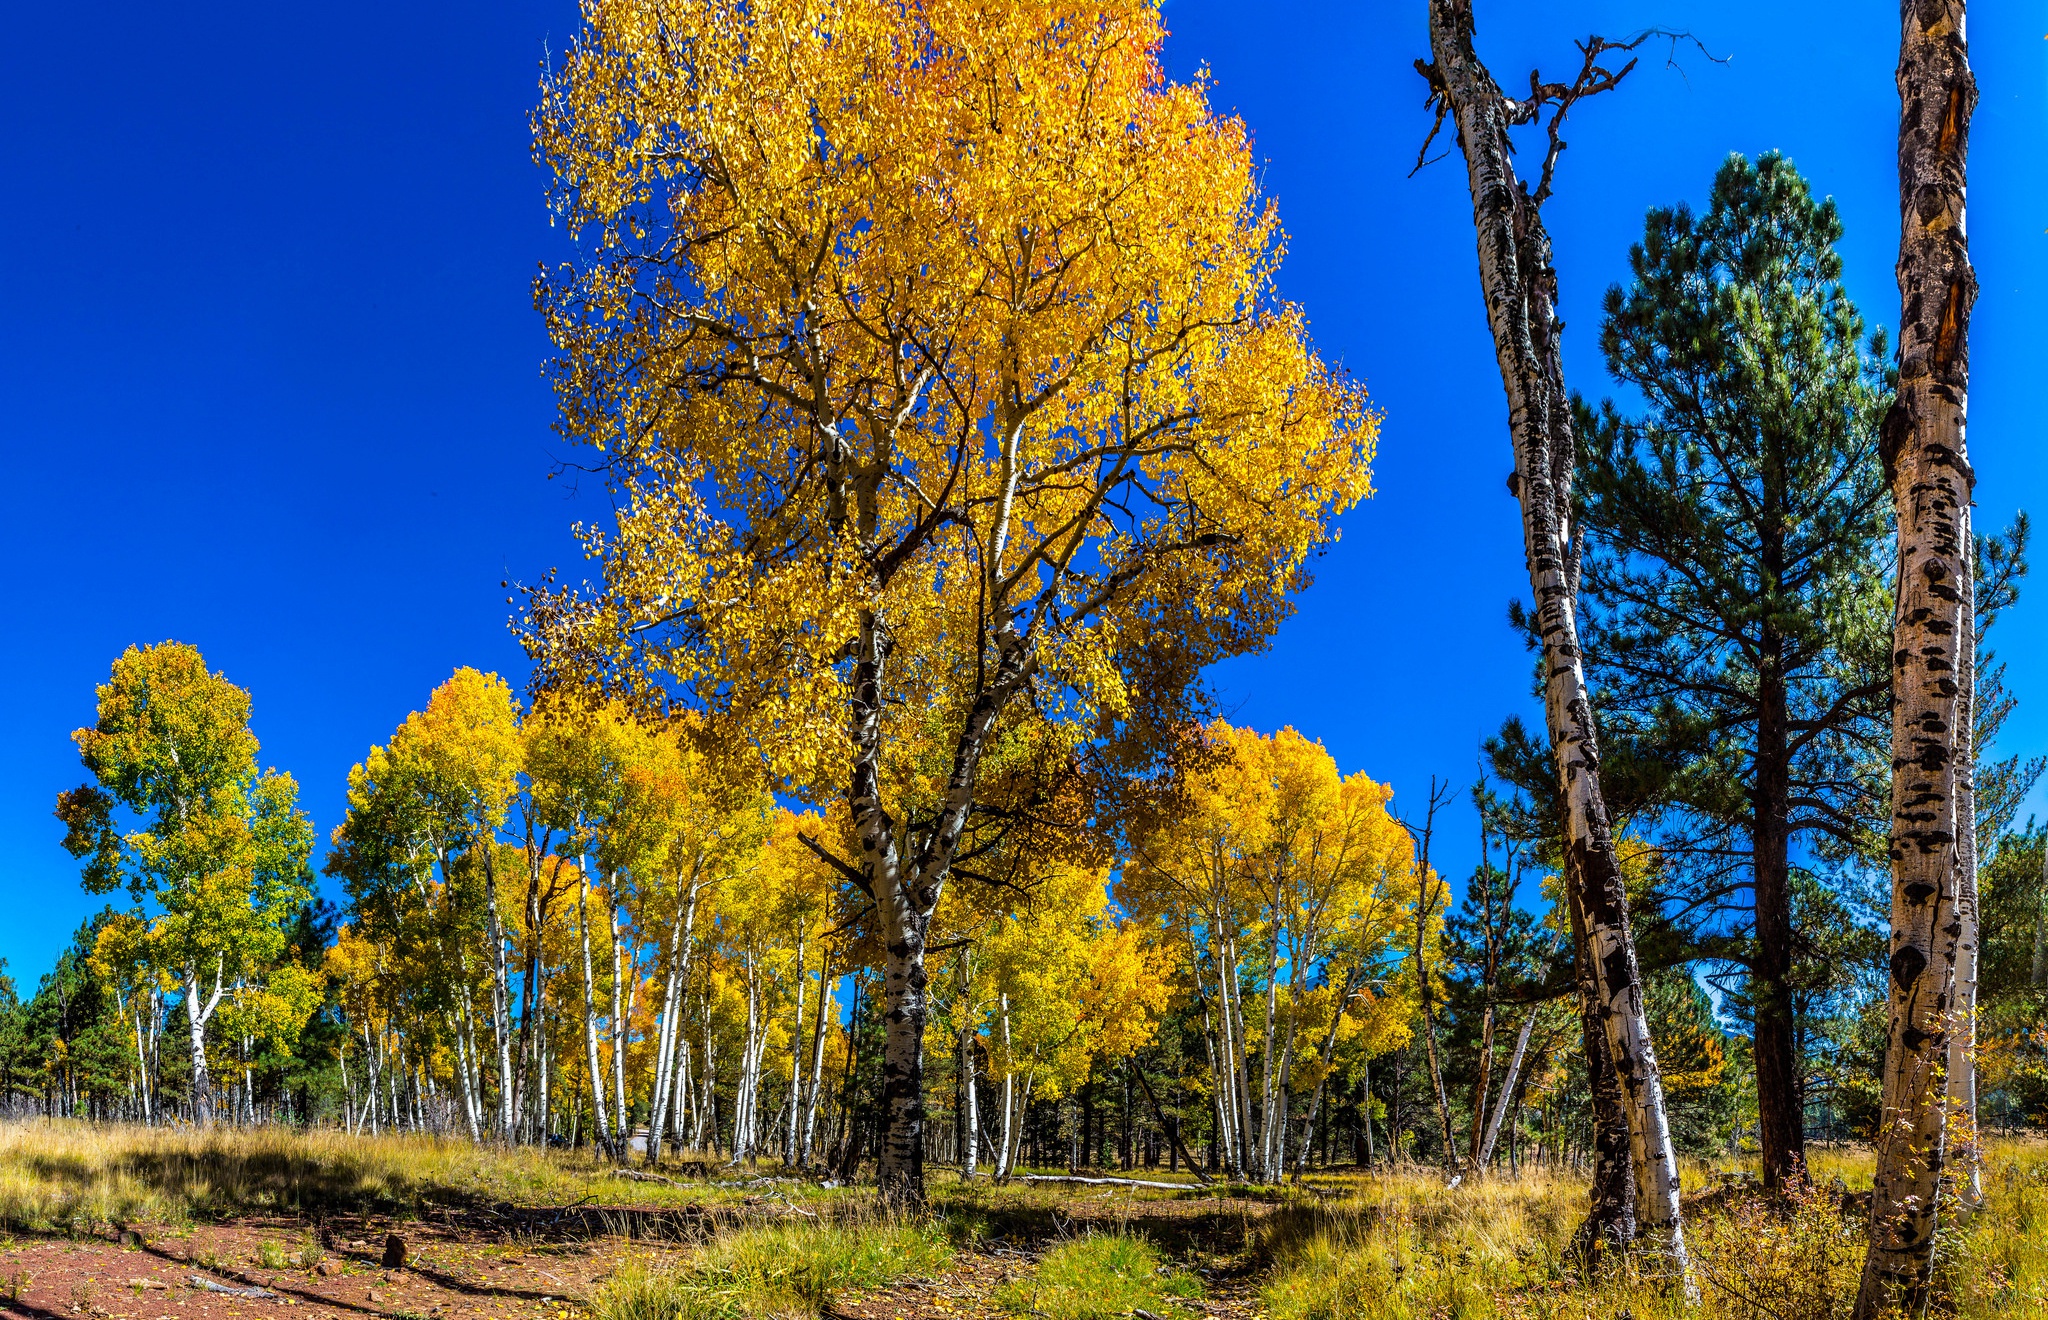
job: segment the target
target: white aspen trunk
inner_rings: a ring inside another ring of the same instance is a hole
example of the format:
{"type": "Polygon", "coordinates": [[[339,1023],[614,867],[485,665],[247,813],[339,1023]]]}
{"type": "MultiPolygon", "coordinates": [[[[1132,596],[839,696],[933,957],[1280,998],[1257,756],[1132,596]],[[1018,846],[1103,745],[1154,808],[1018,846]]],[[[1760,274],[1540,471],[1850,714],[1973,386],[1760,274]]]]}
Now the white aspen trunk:
{"type": "Polygon", "coordinates": [[[651,1085],[648,1163],[651,1168],[659,1161],[670,1113],[670,1099],[673,1089],[671,1075],[676,1065],[676,1045],[681,1036],[678,1020],[682,990],[686,985],[698,891],[694,868],[689,882],[679,881],[678,907],[671,931],[667,974],[663,1000],[659,1046],[651,1085]]]}
{"type": "Polygon", "coordinates": [[[1963,661],[1955,756],[1959,768],[1957,811],[1957,960],[1945,1083],[1949,1123],[1954,1124],[1952,1164],[1961,1164],[1954,1177],[1959,1207],[1973,1213],[1983,1207],[1982,1152],[1978,1129],[1977,1012],[1981,939],[1975,797],[1975,634],[1974,581],[1965,583],[1963,616],[1970,633],[1957,647],[1963,661]]]}
{"type": "Polygon", "coordinates": [[[469,996],[466,986],[458,998],[461,1013],[450,1017],[450,1031],[456,1047],[456,1065],[465,1120],[472,1142],[480,1143],[484,1132],[481,1098],[477,1095],[477,1075],[471,1055],[470,1033],[466,1025],[469,1012],[469,996]]]}
{"type": "Polygon", "coordinates": [[[821,948],[819,1009],[814,1020],[811,1047],[811,1061],[805,1094],[800,1164],[810,1166],[814,1147],[816,1118],[822,1089],[827,1023],[834,1014],[834,981],[831,974],[831,952],[828,944],[821,948]]]}
{"type": "Polygon", "coordinates": [[[195,1125],[201,1128],[210,1127],[214,1118],[205,1042],[205,1029],[208,1013],[201,1008],[198,976],[195,972],[187,978],[186,986],[192,1077],[192,1099],[195,1125]]]}
{"type": "Polygon", "coordinates": [[[783,1107],[784,1130],[783,1137],[783,1157],[786,1165],[793,1166],[798,1163],[798,1127],[802,1072],[801,1061],[806,982],[804,959],[806,928],[801,920],[798,925],[795,952],[796,980],[796,994],[789,1049],[791,1074],[783,1107]]]}
{"type": "Polygon", "coordinates": [[[487,932],[491,945],[490,967],[492,976],[491,1024],[498,1077],[498,1137],[508,1145],[513,1139],[516,1101],[511,1052],[510,995],[506,950],[507,942],[499,908],[492,852],[493,840],[486,835],[481,842],[484,858],[484,877],[487,901],[487,932]]]}
{"type": "Polygon", "coordinates": [[[993,1176],[999,1182],[1007,1179],[1012,1172],[1015,1081],[1015,1062],[1011,1052],[1011,1029],[1008,998],[1006,992],[999,995],[999,1022],[1004,1054],[1005,1069],[1002,1086],[1001,1148],[997,1154],[997,1167],[993,1176]]]}
{"type": "Polygon", "coordinates": [[[1483,1175],[1491,1160],[1503,1119],[1515,1090],[1539,1009],[1532,1006],[1519,1032],[1496,1103],[1486,1125],[1481,1145],[1474,1161],[1475,1175],[1483,1175]]]}
{"type": "Polygon", "coordinates": [[[583,880],[579,886],[577,907],[583,972],[584,1029],[588,1056],[588,1074],[593,1105],[592,1114],[593,1138],[599,1146],[615,1158],[617,1153],[606,1118],[602,1069],[597,1034],[593,968],[591,959],[587,911],[588,880],[583,880]]]}
{"type": "Polygon", "coordinates": [[[973,976],[971,962],[971,947],[963,950],[956,970],[962,1020],[958,1036],[958,1063],[961,1086],[961,1122],[964,1132],[964,1149],[960,1154],[961,1178],[969,1182],[976,1176],[979,1160],[979,1116],[973,1048],[978,1035],[972,1009],[973,976]]]}
{"type": "Polygon", "coordinates": [[[356,1135],[356,1124],[355,1120],[356,1108],[352,1084],[346,1064],[346,1052],[350,1033],[345,1032],[337,1056],[343,1085],[344,1107],[344,1133],[352,1137],[356,1135]]]}
{"type": "Polygon", "coordinates": [[[618,878],[615,873],[610,880],[607,909],[612,955],[611,1015],[609,1025],[613,1098],[614,1157],[621,1164],[628,1162],[631,1123],[624,1083],[626,1046],[630,1030],[630,1004],[626,955],[619,922],[618,878]]]}
{"type": "Polygon", "coordinates": [[[143,997],[137,996],[134,1001],[135,1011],[135,1039],[138,1063],[138,1090],[142,1119],[145,1125],[153,1125],[149,1069],[149,1056],[145,1040],[143,1020],[143,997]]]}
{"type": "Polygon", "coordinates": [[[373,1044],[370,1024],[367,1018],[363,1025],[365,1080],[366,1084],[363,1111],[368,1120],[371,1134],[374,1138],[378,1133],[379,1121],[377,1100],[379,1087],[378,1068],[379,1061],[373,1044]]]}
{"type": "Polygon", "coordinates": [[[1261,1182],[1275,1181],[1274,1151],[1275,1133],[1278,1123],[1276,1099],[1276,1016],[1279,938],[1278,901],[1276,897],[1270,920],[1273,932],[1268,951],[1266,986],[1263,1002],[1260,1099],[1257,1176],[1261,1182]]]}
{"type": "Polygon", "coordinates": [[[1888,1022],[1869,1247],[1853,1316],[1870,1320],[1893,1307],[1915,1317],[1926,1311],[1947,1141],[1947,1065],[1963,923],[1962,892],[1975,890],[1970,843],[1968,675],[1973,658],[1971,501],[1974,476],[1967,454],[1968,322],[1976,286],[1967,248],[1965,210],[1968,131],[1976,98],[1961,0],[1901,0],[1899,173],[1901,233],[1896,273],[1902,299],[1896,396],[1880,439],[1897,513],[1898,594],[1893,637],[1892,887],[1888,1022]]]}
{"type": "Polygon", "coordinates": [[[1567,877],[1580,888],[1604,1033],[1627,1111],[1639,1224],[1668,1263],[1689,1303],[1698,1297],[1683,1232],[1679,1177],[1657,1061],[1647,1022],[1626,894],[1601,788],[1594,719],[1576,631],[1574,530],[1569,527],[1570,486],[1577,442],[1563,379],[1550,244],[1539,214],[1540,199],[1515,178],[1508,130],[1514,116],[1533,117],[1542,107],[1509,102],[1473,50],[1471,0],[1428,0],[1433,63],[1425,67],[1436,100],[1456,120],[1457,140],[1466,161],[1485,308],[1507,399],[1525,551],[1543,657],[1545,710],[1563,810],[1567,877]]]}

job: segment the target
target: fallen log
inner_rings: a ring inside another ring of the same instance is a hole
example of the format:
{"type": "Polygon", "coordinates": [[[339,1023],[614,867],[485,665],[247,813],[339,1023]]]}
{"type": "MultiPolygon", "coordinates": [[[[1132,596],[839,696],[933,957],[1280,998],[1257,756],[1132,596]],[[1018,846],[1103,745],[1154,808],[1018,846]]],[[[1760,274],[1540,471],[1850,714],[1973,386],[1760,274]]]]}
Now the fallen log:
{"type": "Polygon", "coordinates": [[[1049,1175],[1019,1174],[1014,1176],[1018,1181],[1052,1183],[1073,1183],[1091,1185],[1127,1186],[1182,1191],[1201,1190],[1197,1184],[1114,1177],[1093,1177],[1078,1175],[1049,1175]]]}

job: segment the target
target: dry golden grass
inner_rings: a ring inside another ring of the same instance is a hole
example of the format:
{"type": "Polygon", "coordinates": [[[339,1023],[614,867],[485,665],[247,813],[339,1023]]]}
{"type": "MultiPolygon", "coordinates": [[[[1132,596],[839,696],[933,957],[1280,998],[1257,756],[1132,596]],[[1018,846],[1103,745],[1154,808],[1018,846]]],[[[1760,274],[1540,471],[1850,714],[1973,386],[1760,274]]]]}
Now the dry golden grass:
{"type": "MultiPolygon", "coordinates": [[[[1591,1279],[1580,1276],[1566,1249],[1586,1203],[1583,1182],[1543,1172],[1446,1191],[1437,1179],[1420,1175],[1372,1178],[1349,1196],[1273,1216],[1257,1245],[1272,1269],[1262,1295],[1275,1320],[1368,1315],[1395,1320],[1426,1317],[1606,1320],[1627,1311],[1639,1320],[1685,1314],[1709,1320],[1830,1320],[1848,1315],[1863,1257],[1863,1219],[1844,1216],[1834,1179],[1852,1191],[1870,1186],[1868,1153],[1816,1152],[1814,1190],[1783,1202],[1737,1191],[1692,1214],[1687,1228],[1702,1300],[1693,1311],[1640,1261],[1620,1260],[1591,1279]]],[[[2038,1142],[1994,1142],[1986,1163],[1987,1204],[1980,1214],[1946,1226],[1938,1242],[1936,1313],[1965,1320],[2048,1315],[2048,1145],[2038,1142]]],[[[1719,1171],[1698,1164],[1687,1170],[1688,1193],[1707,1190],[1719,1171]]]]}
{"type": "MultiPolygon", "coordinates": [[[[765,1188],[743,1176],[668,1185],[624,1181],[587,1156],[412,1137],[353,1138],[329,1131],[147,1129],[67,1123],[0,1124],[0,1222],[20,1232],[97,1232],[121,1223],[177,1224],[249,1213],[425,1213],[432,1207],[510,1202],[529,1206],[730,1204],[767,1195],[812,1207],[813,1219],[772,1204],[703,1223],[710,1240],[676,1264],[623,1275],[593,1306],[607,1320],[670,1320],[693,1315],[812,1314],[834,1289],[883,1285],[899,1274],[941,1267],[950,1241],[969,1245],[985,1232],[1043,1242],[1052,1229],[1150,1237],[1175,1261],[1253,1268],[1262,1305],[1277,1320],[1369,1315],[1394,1320],[1608,1320],[1625,1312],[1639,1320],[1688,1314],[1708,1320],[1833,1320],[1847,1315],[1862,1257],[1862,1221],[1843,1214],[1836,1182],[1854,1192],[1870,1185],[1868,1153],[1816,1151],[1814,1191],[1785,1201],[1727,1189],[1690,1215],[1689,1232],[1702,1299],[1691,1313],[1639,1260],[1618,1260],[1594,1278],[1582,1277],[1565,1249],[1586,1204],[1582,1180],[1541,1171],[1446,1190],[1428,1171],[1370,1177],[1316,1176],[1306,1190],[1191,1188],[1185,1193],[1034,1186],[940,1187],[933,1219],[906,1222],[877,1211],[864,1194],[792,1184],[765,1188]],[[790,1217],[763,1225],[762,1210],[790,1217]]],[[[1937,1245],[1938,1315],[1963,1320],[2048,1316],[2048,1142],[1993,1141],[1985,1167],[1986,1208],[1945,1227],[1937,1245]]],[[[1719,1170],[1699,1164],[1685,1170],[1689,1196],[1715,1186],[1719,1170]]]]}
{"type": "MultiPolygon", "coordinates": [[[[618,1204],[668,1206],[740,1199],[746,1190],[733,1183],[684,1178],[678,1186],[618,1179],[608,1165],[574,1153],[474,1145],[466,1140],[411,1136],[352,1137],[331,1129],[301,1133],[277,1128],[197,1130],[38,1121],[0,1124],[0,1223],[29,1232],[133,1222],[174,1223],[251,1211],[417,1211],[429,1204],[512,1202],[519,1205],[618,1204]]],[[[797,1200],[815,1192],[794,1184],[780,1191],[797,1200]]]]}

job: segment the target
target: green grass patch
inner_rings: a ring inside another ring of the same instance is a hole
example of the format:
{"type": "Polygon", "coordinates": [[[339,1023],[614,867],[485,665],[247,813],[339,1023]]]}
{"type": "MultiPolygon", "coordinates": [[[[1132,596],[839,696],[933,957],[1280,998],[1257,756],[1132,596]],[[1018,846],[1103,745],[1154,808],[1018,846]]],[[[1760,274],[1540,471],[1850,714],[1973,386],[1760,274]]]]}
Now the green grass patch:
{"type": "Polygon", "coordinates": [[[1042,1316],[1049,1320],[1094,1320],[1128,1316],[1138,1309],[1162,1315],[1175,1309],[1176,1300],[1201,1296],[1201,1283],[1186,1271],[1164,1266],[1157,1248],[1139,1236],[1091,1234],[1065,1243],[1046,1254],[1029,1276],[1006,1285],[999,1294],[999,1302],[1013,1314],[1042,1316]]]}
{"type": "Polygon", "coordinates": [[[933,1273],[946,1265],[952,1254],[943,1225],[801,1223],[743,1229],[724,1236],[678,1267],[656,1268],[629,1264],[604,1286],[590,1306],[596,1320],[738,1320],[763,1316],[780,1320],[812,1320],[833,1296],[843,1290],[883,1286],[903,1277],[933,1273]]]}

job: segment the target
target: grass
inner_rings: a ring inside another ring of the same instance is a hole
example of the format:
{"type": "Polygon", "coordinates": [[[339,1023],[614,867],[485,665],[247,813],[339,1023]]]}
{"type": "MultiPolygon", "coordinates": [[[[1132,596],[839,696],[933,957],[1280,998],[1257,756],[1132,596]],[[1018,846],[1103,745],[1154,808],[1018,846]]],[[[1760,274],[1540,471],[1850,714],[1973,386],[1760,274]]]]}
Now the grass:
{"type": "Polygon", "coordinates": [[[769,1225],[730,1231],[677,1265],[628,1262],[600,1291],[589,1307],[596,1320],[734,1320],[767,1316],[779,1320],[814,1320],[834,1296],[846,1290],[884,1286],[906,1276],[929,1274],[945,1267],[953,1251],[938,1220],[915,1224],[859,1221],[769,1225]]]}
{"type": "MultiPolygon", "coordinates": [[[[1462,1320],[1589,1320],[1629,1313],[1639,1320],[1686,1315],[1703,1320],[1836,1320],[1848,1316],[1864,1254],[1864,1220],[1844,1216],[1833,1180],[1855,1190],[1870,1185],[1870,1156],[1816,1151],[1814,1189],[1782,1200],[1735,1188],[1689,1215],[1687,1229],[1702,1305],[1687,1311],[1672,1289],[1640,1260],[1622,1260],[1590,1278],[1582,1277],[1565,1250],[1584,1208],[1584,1184],[1576,1178],[1534,1172],[1514,1181],[1486,1181],[1446,1193],[1437,1179],[1421,1175],[1375,1178],[1352,1196],[1314,1208],[1292,1208],[1270,1217],[1255,1247],[1270,1270],[1261,1297],[1274,1320],[1323,1320],[1367,1314],[1391,1320],[1456,1317],[1462,1320]]],[[[1948,1223],[1937,1240],[1937,1300],[1932,1313],[1963,1320],[2048,1314],[2048,1145],[1994,1142],[1986,1162],[1987,1205],[1977,1216],[1948,1223]]],[[[1687,1171],[1688,1196],[1705,1189],[1716,1170],[1697,1165],[1687,1171]]]]}
{"type": "Polygon", "coordinates": [[[1144,1237],[1120,1234],[1089,1234],[1066,1242],[1048,1251],[1026,1277],[1004,1285],[997,1298],[1012,1314],[1038,1316],[1050,1320],[1101,1320],[1132,1315],[1141,1310],[1160,1315],[1174,1309],[1176,1300],[1201,1296],[1201,1284],[1192,1274],[1163,1265],[1158,1251],[1144,1237]]]}
{"type": "MultiPolygon", "coordinates": [[[[479,1147],[463,1139],[410,1136],[351,1137],[332,1130],[239,1129],[141,1128],[67,1121],[0,1123],[0,1227],[44,1233],[126,1223],[181,1224],[253,1211],[415,1212],[432,1203],[566,1205],[580,1201],[660,1207],[741,1200],[747,1189],[710,1179],[680,1180],[680,1185],[624,1181],[588,1154],[521,1148],[479,1147]]],[[[824,1194],[801,1183],[781,1190],[791,1200],[817,1199],[824,1194]]]]}
{"type": "MultiPolygon", "coordinates": [[[[1625,1312],[1640,1320],[1684,1313],[1666,1285],[1633,1259],[1584,1278],[1565,1249],[1586,1205],[1580,1177],[1539,1170],[1447,1191],[1432,1173],[1312,1175],[1306,1188],[1077,1189],[1059,1184],[993,1186],[934,1180],[936,1217],[913,1223],[879,1213],[861,1192],[694,1177],[677,1186],[624,1181],[587,1155],[411,1137],[352,1138],[332,1131],[143,1129],[38,1122],[0,1125],[0,1229],[78,1235],[155,1224],[180,1234],[202,1219],[301,1214],[427,1215],[440,1205],[698,1205],[711,1212],[680,1217],[710,1241],[683,1255],[634,1254],[594,1301],[595,1320],[671,1320],[750,1315],[814,1318],[833,1295],[945,1269],[954,1243],[991,1234],[1043,1256],[990,1301],[1052,1320],[1145,1311],[1164,1316],[1199,1286],[1167,1263],[1215,1265],[1256,1293],[1273,1320],[1369,1315],[1394,1320],[1608,1320],[1625,1312]]],[[[1688,1232],[1701,1293],[1700,1320],[1839,1320],[1847,1315],[1864,1251],[1861,1218],[1844,1218],[1835,1185],[1869,1187],[1869,1153],[1819,1150],[1812,1155],[1815,1191],[1781,1200],[1729,1185],[1700,1203],[1720,1172],[1707,1164],[1687,1166],[1688,1232]]],[[[1992,1141],[1985,1165],[1986,1206],[1972,1218],[1949,1217],[1937,1241],[1935,1315],[1949,1320],[2048,1315],[2048,1141],[1992,1141]]],[[[220,1264],[320,1264],[315,1237],[258,1241],[220,1264]]],[[[18,1277],[0,1280],[0,1297],[23,1286],[18,1277]]]]}

